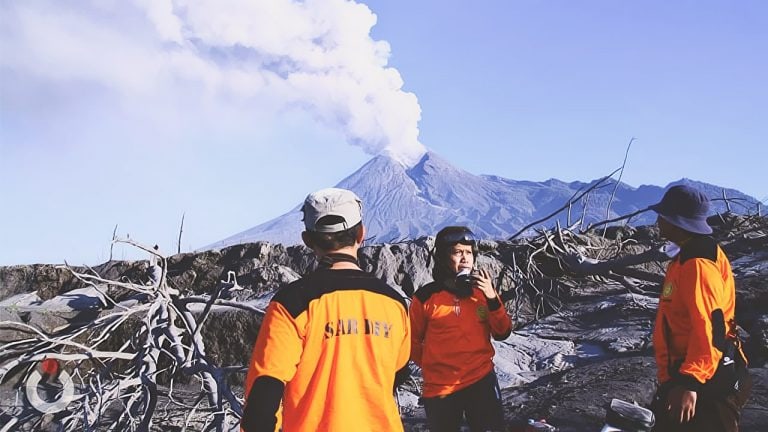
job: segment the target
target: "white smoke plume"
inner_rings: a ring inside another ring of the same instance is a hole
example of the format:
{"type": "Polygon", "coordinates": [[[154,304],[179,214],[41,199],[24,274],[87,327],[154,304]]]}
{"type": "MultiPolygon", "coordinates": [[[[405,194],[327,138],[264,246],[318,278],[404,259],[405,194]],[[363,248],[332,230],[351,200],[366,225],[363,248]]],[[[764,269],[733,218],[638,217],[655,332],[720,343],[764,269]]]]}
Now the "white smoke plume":
{"type": "Polygon", "coordinates": [[[418,141],[420,110],[416,95],[402,90],[403,81],[397,70],[387,66],[390,49],[388,42],[372,40],[370,32],[377,18],[366,5],[346,0],[131,0],[86,0],[61,2],[55,0],[0,2],[0,79],[7,84],[0,84],[6,113],[27,109],[68,109],[68,104],[87,96],[75,89],[86,87],[118,99],[124,107],[143,105],[148,110],[161,110],[153,104],[175,98],[190,106],[228,106],[248,117],[248,113],[305,111],[321,123],[341,132],[347,141],[373,155],[386,151],[407,165],[415,161],[426,151],[418,141]],[[39,102],[13,95],[30,93],[14,87],[20,82],[36,90],[39,102]]]}

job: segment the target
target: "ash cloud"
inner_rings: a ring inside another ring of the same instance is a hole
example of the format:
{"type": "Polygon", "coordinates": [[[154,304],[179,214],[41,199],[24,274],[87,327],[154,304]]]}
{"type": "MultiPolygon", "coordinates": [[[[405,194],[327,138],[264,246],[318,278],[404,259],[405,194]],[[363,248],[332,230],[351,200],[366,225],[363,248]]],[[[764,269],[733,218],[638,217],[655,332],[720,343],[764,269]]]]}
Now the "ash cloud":
{"type": "Polygon", "coordinates": [[[426,151],[418,139],[421,108],[415,95],[402,89],[403,80],[398,71],[387,65],[390,49],[388,42],[374,40],[369,34],[377,18],[367,6],[349,0],[262,0],[257,2],[242,0],[171,1],[167,0],[99,1],[71,1],[3,2],[0,6],[0,85],[4,100],[0,112],[5,117],[34,116],[41,108],[65,117],[74,108],[105,98],[123,114],[150,110],[155,121],[183,126],[186,109],[194,119],[204,118],[219,107],[235,107],[245,113],[278,115],[298,109],[325,125],[342,133],[347,142],[373,155],[386,152],[408,166],[426,151]]]}

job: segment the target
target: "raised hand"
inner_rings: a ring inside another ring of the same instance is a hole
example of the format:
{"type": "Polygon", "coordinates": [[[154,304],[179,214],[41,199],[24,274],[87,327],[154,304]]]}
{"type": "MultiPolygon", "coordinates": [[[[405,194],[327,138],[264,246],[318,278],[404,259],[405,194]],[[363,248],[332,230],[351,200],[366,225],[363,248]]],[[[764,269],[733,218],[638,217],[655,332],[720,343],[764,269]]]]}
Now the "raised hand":
{"type": "Polygon", "coordinates": [[[478,270],[471,273],[472,283],[473,287],[481,290],[485,294],[486,298],[495,298],[497,295],[492,282],[491,276],[489,272],[485,270],[478,270]]]}

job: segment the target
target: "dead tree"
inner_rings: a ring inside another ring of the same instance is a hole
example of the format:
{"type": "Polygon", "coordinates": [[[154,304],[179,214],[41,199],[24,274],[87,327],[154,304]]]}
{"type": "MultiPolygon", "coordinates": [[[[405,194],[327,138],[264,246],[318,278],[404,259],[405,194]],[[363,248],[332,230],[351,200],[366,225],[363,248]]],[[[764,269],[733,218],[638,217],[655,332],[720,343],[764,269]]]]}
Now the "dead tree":
{"type": "MultiPolygon", "coordinates": [[[[630,139],[627,147],[622,165],[620,168],[619,176],[616,182],[606,207],[606,219],[610,218],[610,208],[621,181],[626,164],[630,148],[635,139],[634,137],[630,139]]],[[[605,228],[602,235],[605,236],[605,228]]]]}
{"type": "Polygon", "coordinates": [[[563,211],[568,209],[574,202],[577,202],[593,190],[606,186],[603,184],[611,178],[614,174],[620,170],[620,168],[615,170],[610,174],[600,179],[584,191],[578,190],[572,196],[563,206],[546,216],[525,226],[507,240],[512,240],[524,233],[529,229],[534,226],[550,219],[563,211]]]}
{"type": "MultiPolygon", "coordinates": [[[[221,283],[212,295],[181,298],[178,290],[168,285],[166,259],[155,250],[129,240],[116,240],[139,248],[155,256],[161,263],[162,272],[158,282],[150,285],[102,279],[99,275],[79,273],[66,266],[80,280],[98,291],[114,309],[103,311],[95,320],[58,330],[50,334],[22,322],[0,321],[0,328],[19,331],[27,336],[0,347],[0,383],[15,375],[21,375],[20,381],[24,381],[40,360],[56,359],[70,369],[77,382],[77,395],[62,413],[57,414],[59,424],[66,430],[148,431],[158,429],[157,416],[160,400],[182,409],[184,430],[194,423],[194,430],[211,430],[222,431],[237,430],[242,412],[242,399],[234,393],[227,382],[227,374],[244,368],[221,368],[208,360],[201,330],[214,305],[224,305],[262,314],[262,310],[244,304],[223,300],[218,296],[223,290],[232,288],[237,282],[221,283]],[[190,402],[174,392],[173,381],[182,377],[194,379],[200,383],[200,395],[190,402]],[[130,322],[139,323],[130,340],[121,341],[119,348],[110,350],[104,347],[111,334],[130,322]],[[138,300],[128,307],[114,301],[109,295],[110,287],[132,291],[138,300]],[[196,317],[188,306],[193,303],[204,303],[203,311],[196,317]],[[158,384],[159,375],[170,376],[170,389],[158,384]]],[[[37,430],[45,416],[25,405],[12,419],[13,428],[37,430]]]]}

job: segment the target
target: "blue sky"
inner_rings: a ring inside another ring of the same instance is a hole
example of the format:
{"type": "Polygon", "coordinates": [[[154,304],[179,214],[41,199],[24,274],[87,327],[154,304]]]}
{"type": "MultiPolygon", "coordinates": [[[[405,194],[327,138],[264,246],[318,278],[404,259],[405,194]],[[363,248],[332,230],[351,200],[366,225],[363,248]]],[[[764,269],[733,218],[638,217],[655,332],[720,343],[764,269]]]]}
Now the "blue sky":
{"type": "MultiPolygon", "coordinates": [[[[0,2],[0,190],[4,196],[0,214],[0,265],[44,262],[94,265],[108,259],[112,232],[175,252],[181,216],[186,215],[181,250],[194,250],[287,212],[313,190],[334,185],[380,151],[388,151],[407,163],[427,147],[469,172],[526,180],[589,180],[607,174],[620,165],[629,139],[636,137],[622,180],[634,186],[666,183],[684,177],[735,188],[761,199],[767,198],[768,74],[768,7],[762,1],[481,1],[477,2],[380,0],[357,3],[340,0],[198,1],[78,1],[0,2]]],[[[114,258],[144,258],[130,248],[117,247],[114,258]]]]}

